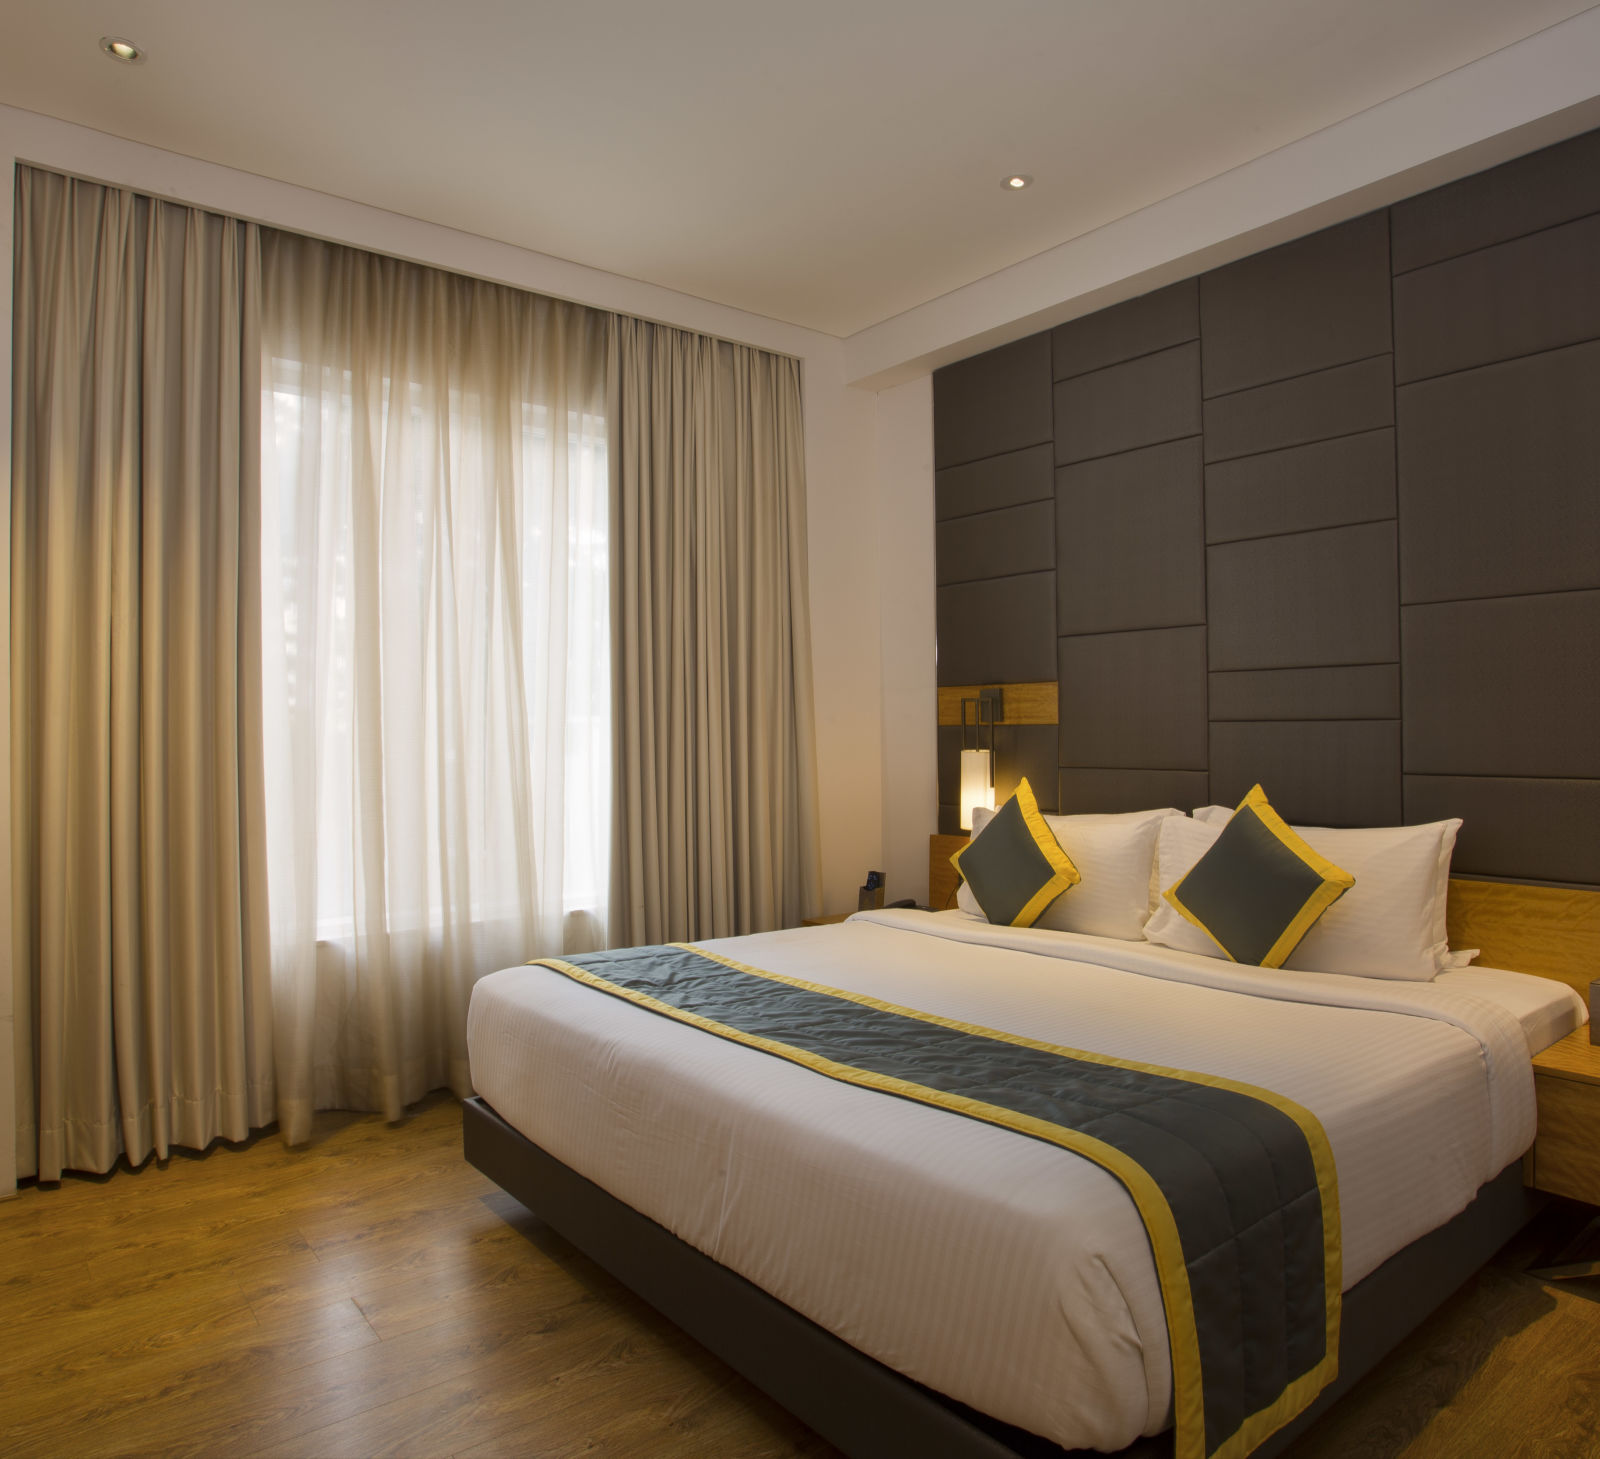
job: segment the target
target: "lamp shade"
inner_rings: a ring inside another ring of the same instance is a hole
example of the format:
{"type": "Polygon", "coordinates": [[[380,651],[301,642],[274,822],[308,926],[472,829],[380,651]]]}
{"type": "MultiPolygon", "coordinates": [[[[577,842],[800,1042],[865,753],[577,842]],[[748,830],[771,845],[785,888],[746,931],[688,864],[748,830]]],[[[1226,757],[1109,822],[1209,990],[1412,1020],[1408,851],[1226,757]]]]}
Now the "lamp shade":
{"type": "Polygon", "coordinates": [[[960,754],[960,825],[963,830],[972,830],[974,808],[980,806],[992,810],[994,806],[994,792],[992,768],[992,751],[984,749],[964,750],[960,754]]]}

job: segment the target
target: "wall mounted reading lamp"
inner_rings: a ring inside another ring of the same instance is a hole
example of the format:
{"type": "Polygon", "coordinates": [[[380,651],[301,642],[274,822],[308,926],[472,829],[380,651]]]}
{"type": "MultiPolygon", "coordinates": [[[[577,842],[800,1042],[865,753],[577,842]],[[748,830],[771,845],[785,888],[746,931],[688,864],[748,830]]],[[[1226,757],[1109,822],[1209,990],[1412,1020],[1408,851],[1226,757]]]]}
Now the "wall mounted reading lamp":
{"type": "Polygon", "coordinates": [[[984,688],[977,697],[961,699],[961,726],[959,824],[963,830],[972,830],[974,808],[980,806],[993,811],[995,804],[994,777],[994,735],[996,722],[1003,718],[1002,691],[998,688],[984,688]],[[969,706],[973,745],[968,746],[969,706]]]}

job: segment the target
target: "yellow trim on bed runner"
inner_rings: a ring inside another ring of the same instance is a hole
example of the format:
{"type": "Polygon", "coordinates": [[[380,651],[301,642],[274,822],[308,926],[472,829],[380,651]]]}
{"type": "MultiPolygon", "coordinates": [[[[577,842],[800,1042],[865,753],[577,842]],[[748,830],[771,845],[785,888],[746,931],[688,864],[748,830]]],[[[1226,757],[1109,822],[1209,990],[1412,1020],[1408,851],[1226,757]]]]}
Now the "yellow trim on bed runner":
{"type": "Polygon", "coordinates": [[[1267,1102],[1295,1121],[1308,1143],[1322,1201],[1326,1329],[1324,1359],[1285,1388],[1273,1403],[1251,1415],[1210,1456],[1206,1456],[1202,1375],[1192,1298],[1180,1237],[1169,1204],[1154,1179],[1131,1156],[1083,1132],[981,1101],[831,1060],[805,1049],[752,1034],[623,986],[560,958],[530,959],[529,966],[545,966],[581,983],[690,1026],[804,1066],[827,1077],[937,1107],[1055,1144],[1095,1163],[1122,1182],[1139,1211],[1152,1247],[1167,1318],[1174,1384],[1175,1459],[1240,1459],[1302,1412],[1336,1376],[1341,1314],[1342,1250],[1337,1177],[1330,1145],[1318,1119],[1303,1106],[1269,1090],[1223,1077],[1078,1050],[921,1011],[865,995],[754,967],[692,944],[665,944],[746,974],[930,1024],[1076,1060],[1229,1090],[1267,1102]]]}

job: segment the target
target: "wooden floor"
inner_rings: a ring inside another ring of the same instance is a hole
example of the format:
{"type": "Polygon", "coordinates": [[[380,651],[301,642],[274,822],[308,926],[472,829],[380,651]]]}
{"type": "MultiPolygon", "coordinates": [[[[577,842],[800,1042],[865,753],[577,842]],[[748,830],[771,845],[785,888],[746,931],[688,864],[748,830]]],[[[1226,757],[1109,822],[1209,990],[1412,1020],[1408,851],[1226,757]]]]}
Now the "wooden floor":
{"type": "MultiPolygon", "coordinates": [[[[372,1117],[322,1116],[315,1145],[287,1152],[275,1137],[102,1180],[71,1179],[0,1204],[0,1452],[8,1456],[184,1455],[631,1456],[831,1459],[836,1453],[577,1254],[461,1160],[459,1106],[439,1098],[397,1128],[372,1117]]],[[[1519,1270],[1532,1247],[1527,1241],[1501,1258],[1293,1450],[1293,1459],[1591,1458],[1600,1453],[1600,1282],[1543,1285],[1519,1270]]]]}

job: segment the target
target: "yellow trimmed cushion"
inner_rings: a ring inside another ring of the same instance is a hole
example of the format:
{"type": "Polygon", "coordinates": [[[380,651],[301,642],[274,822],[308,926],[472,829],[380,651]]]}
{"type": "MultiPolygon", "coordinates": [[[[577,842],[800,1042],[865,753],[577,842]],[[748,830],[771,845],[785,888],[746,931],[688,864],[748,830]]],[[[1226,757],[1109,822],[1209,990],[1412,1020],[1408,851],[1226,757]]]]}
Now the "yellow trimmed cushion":
{"type": "Polygon", "coordinates": [[[969,887],[990,923],[1030,927],[1056,898],[1080,880],[1080,873],[1054,836],[1040,812],[1027,778],[1022,779],[1015,793],[968,843],[950,859],[969,887]]]}
{"type": "Polygon", "coordinates": [[[1206,934],[1232,961],[1278,968],[1327,909],[1356,883],[1353,876],[1319,854],[1276,814],[1259,784],[1245,798],[1213,844],[1184,877],[1162,893],[1166,901],[1187,920],[1206,934]]]}

